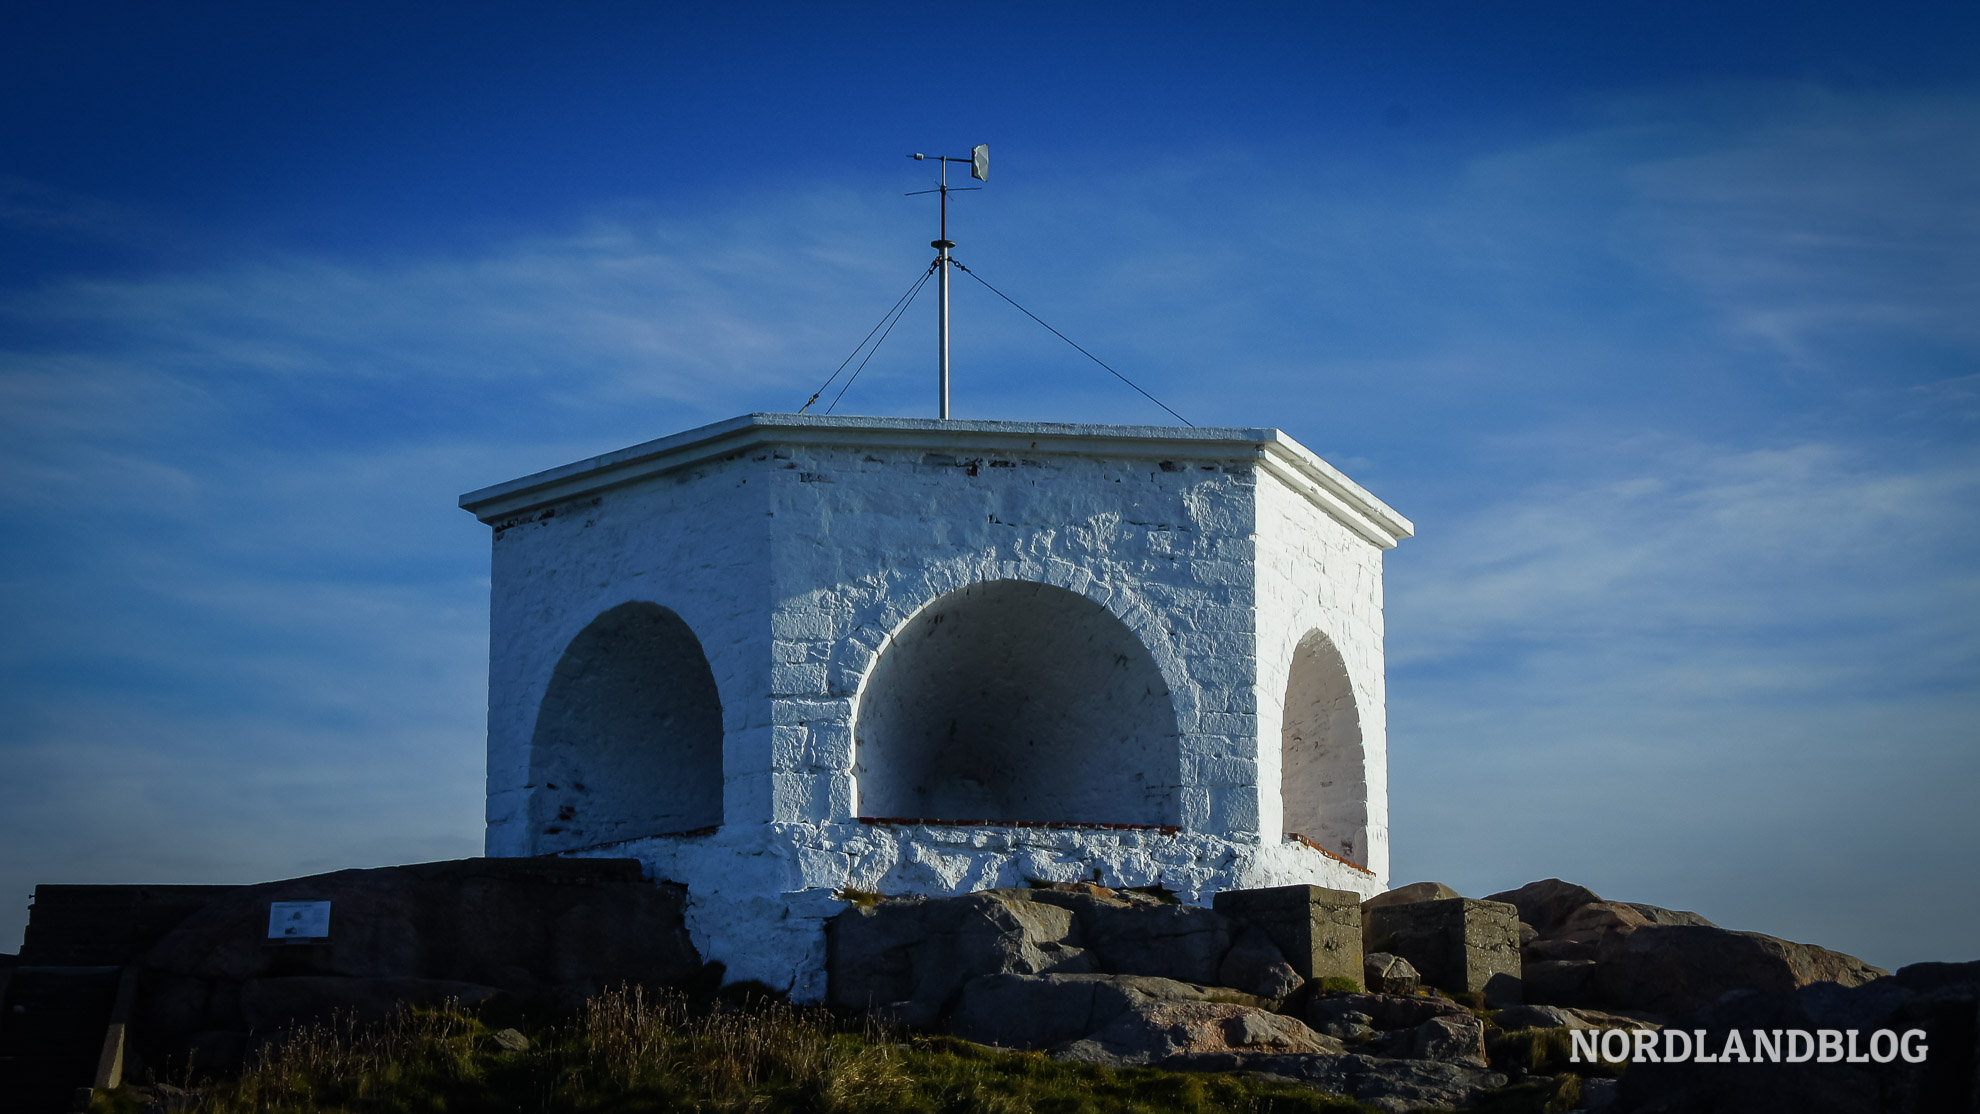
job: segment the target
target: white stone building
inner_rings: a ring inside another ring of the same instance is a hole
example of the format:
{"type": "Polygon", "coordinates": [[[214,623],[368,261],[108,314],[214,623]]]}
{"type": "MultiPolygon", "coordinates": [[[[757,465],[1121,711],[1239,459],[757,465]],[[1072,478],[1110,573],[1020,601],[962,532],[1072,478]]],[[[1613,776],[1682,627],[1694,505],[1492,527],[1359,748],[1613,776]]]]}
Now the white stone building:
{"type": "Polygon", "coordinates": [[[690,928],[705,956],[805,1000],[822,996],[822,925],[846,890],[940,894],[1048,880],[1165,887],[1196,903],[1225,888],[1309,883],[1373,894],[1388,884],[1381,554],[1413,531],[1408,521],[1279,430],[1105,426],[752,414],[470,493],[461,504],[493,528],[487,854],[627,855],[690,889],[690,928]]]}

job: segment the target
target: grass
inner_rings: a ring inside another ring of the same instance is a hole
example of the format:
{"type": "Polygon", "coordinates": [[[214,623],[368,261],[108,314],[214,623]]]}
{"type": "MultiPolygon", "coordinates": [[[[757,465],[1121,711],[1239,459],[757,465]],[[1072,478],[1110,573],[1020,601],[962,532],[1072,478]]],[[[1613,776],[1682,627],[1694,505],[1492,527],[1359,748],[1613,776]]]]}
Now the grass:
{"type": "Polygon", "coordinates": [[[1488,1054],[1493,1065],[1500,1070],[1520,1069],[1529,1074],[1619,1077],[1623,1072],[1625,1063],[1598,1059],[1593,1062],[1576,1062],[1572,1060],[1570,1031],[1564,1028],[1538,1029],[1529,1028],[1488,1034],[1488,1054]]]}
{"type": "MultiPolygon", "coordinates": [[[[945,1037],[912,1036],[844,1022],[824,1011],[767,1000],[700,1007],[673,993],[653,994],[635,987],[603,993],[566,1022],[535,1032],[525,1051],[505,1051],[479,1017],[460,1009],[406,1010],[380,1025],[361,1026],[342,1020],[306,1028],[267,1048],[238,1077],[194,1088],[182,1114],[618,1114],[976,1114],[1347,1114],[1368,1108],[1291,1084],[1244,1076],[1104,1068],[1061,1063],[1036,1053],[1002,1051],[945,1037]]],[[[130,1114],[142,1108],[134,1089],[98,1095],[91,1114],[130,1114]]]]}

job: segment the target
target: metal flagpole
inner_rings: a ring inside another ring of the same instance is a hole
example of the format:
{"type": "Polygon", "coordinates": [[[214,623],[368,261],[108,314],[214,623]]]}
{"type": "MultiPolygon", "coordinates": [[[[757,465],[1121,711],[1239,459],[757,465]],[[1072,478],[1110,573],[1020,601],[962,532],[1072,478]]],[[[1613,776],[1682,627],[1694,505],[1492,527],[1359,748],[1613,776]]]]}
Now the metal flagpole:
{"type": "Polygon", "coordinates": [[[950,417],[950,383],[949,294],[950,264],[949,250],[955,245],[946,236],[946,207],[947,203],[946,168],[948,160],[945,156],[941,159],[940,200],[940,237],[930,245],[937,248],[939,317],[938,322],[939,366],[939,418],[947,421],[950,417]]]}
{"type": "MultiPolygon", "coordinates": [[[[950,419],[950,270],[952,263],[949,251],[956,245],[947,236],[947,195],[952,189],[946,185],[946,165],[951,162],[965,162],[970,164],[972,178],[987,182],[988,160],[988,145],[980,144],[973,147],[971,157],[929,156],[919,153],[907,156],[916,160],[935,159],[941,168],[937,191],[914,191],[918,193],[938,192],[940,197],[939,238],[929,244],[938,250],[936,261],[938,288],[938,413],[941,420],[950,419]]],[[[966,190],[980,187],[958,187],[966,190]]]]}

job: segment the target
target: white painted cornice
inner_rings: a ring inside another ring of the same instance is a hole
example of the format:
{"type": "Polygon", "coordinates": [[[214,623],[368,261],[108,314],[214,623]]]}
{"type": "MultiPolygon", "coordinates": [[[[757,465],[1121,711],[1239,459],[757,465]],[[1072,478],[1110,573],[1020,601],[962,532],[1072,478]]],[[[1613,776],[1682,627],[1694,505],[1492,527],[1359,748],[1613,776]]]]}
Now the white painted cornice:
{"type": "Polygon", "coordinates": [[[828,416],[760,413],[745,415],[512,480],[462,495],[460,505],[490,525],[551,505],[766,447],[796,445],[876,450],[903,449],[956,454],[1016,455],[1031,452],[1063,456],[1256,463],[1261,470],[1373,544],[1387,549],[1414,533],[1411,523],[1302,445],[1275,428],[1205,428],[828,416]]]}

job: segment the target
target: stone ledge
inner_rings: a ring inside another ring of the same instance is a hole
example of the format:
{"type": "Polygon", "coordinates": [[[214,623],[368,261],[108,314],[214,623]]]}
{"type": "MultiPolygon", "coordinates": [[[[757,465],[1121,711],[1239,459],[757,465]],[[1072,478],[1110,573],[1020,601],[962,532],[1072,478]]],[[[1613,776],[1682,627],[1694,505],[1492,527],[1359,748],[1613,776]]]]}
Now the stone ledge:
{"type": "Polygon", "coordinates": [[[1040,828],[1062,830],[1152,831],[1168,835],[1175,835],[1181,830],[1178,825],[1060,821],[970,820],[882,817],[863,817],[856,817],[857,822],[864,824],[903,827],[920,826],[943,827],[1012,828],[1040,828]]]}
{"type": "Polygon", "coordinates": [[[1369,867],[1351,860],[1320,845],[1306,836],[1296,833],[1287,833],[1286,837],[1289,842],[1296,842],[1333,860],[1362,873],[1373,877],[1374,873],[1369,867]]]}

